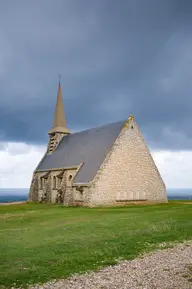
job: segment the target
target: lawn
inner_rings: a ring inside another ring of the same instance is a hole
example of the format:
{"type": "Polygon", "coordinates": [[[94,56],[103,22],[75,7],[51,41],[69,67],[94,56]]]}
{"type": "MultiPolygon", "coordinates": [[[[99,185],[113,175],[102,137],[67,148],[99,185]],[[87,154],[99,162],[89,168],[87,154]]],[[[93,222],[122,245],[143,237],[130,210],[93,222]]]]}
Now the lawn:
{"type": "Polygon", "coordinates": [[[63,278],[69,276],[70,274],[83,272],[111,264],[115,264],[119,259],[130,259],[134,258],[146,250],[154,249],[159,243],[176,241],[177,242],[185,240],[192,239],[192,205],[179,202],[170,202],[169,204],[165,204],[141,206],[131,205],[126,207],[108,208],[71,208],[55,205],[33,204],[25,204],[6,206],[0,206],[0,287],[3,285],[8,287],[15,286],[25,286],[28,284],[41,283],[53,279],[63,278]]]}

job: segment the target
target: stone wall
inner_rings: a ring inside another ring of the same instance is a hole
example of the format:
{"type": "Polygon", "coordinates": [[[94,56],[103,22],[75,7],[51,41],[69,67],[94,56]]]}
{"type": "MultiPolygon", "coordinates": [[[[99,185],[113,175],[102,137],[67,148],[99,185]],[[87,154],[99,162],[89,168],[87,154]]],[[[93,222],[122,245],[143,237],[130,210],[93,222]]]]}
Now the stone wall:
{"type": "Polygon", "coordinates": [[[52,184],[53,182],[53,177],[55,176],[57,180],[57,187],[55,190],[52,186],[52,196],[55,196],[52,198],[52,202],[56,202],[56,198],[59,197],[59,193],[61,195],[62,193],[63,203],[63,204],[67,206],[69,205],[73,205],[73,198],[72,181],[76,171],[76,169],[64,169],[64,172],[60,186],[58,183],[58,177],[57,177],[62,171],[63,170],[53,171],[52,172],[52,184]]]}
{"type": "Polygon", "coordinates": [[[85,206],[85,207],[89,206],[90,200],[90,187],[86,186],[74,186],[73,189],[74,205],[75,206],[85,206]]]}
{"type": "Polygon", "coordinates": [[[51,179],[52,187],[51,185],[52,197],[52,203],[56,203],[56,199],[58,198],[58,188],[60,189],[61,186],[59,185],[58,181],[59,181],[57,177],[62,171],[63,170],[55,170],[51,172],[51,179]],[[53,182],[54,184],[53,178],[56,177],[56,187],[54,187],[53,182]]]}
{"type": "Polygon", "coordinates": [[[72,169],[55,170],[48,172],[47,171],[34,173],[29,193],[29,199],[30,201],[47,203],[51,202],[54,203],[61,198],[63,199],[63,204],[67,206],[69,205],[73,205],[74,200],[73,193],[72,182],[74,177],[77,170],[76,168],[72,169]],[[56,177],[56,186],[54,189],[53,182],[54,184],[53,178],[56,177]],[[58,176],[63,172],[62,178],[58,178],[58,176]],[[41,181],[43,184],[42,188],[41,186],[41,181]]]}
{"type": "Polygon", "coordinates": [[[165,185],[157,169],[150,153],[146,145],[143,137],[136,123],[131,116],[125,125],[100,169],[92,182],[92,186],[90,190],[90,206],[105,205],[115,205],[120,202],[124,203],[128,201],[134,201],[145,200],[155,202],[165,202],[167,201],[165,185]]]}
{"type": "Polygon", "coordinates": [[[70,170],[66,170],[66,176],[65,174],[66,182],[66,189],[64,203],[65,206],[70,206],[74,205],[74,201],[73,190],[72,185],[73,179],[77,170],[78,169],[68,169],[70,170]]]}
{"type": "Polygon", "coordinates": [[[34,173],[33,176],[29,192],[29,196],[28,200],[31,202],[38,202],[38,197],[39,199],[38,192],[39,188],[38,179],[38,175],[34,173]]]}
{"type": "Polygon", "coordinates": [[[59,175],[58,181],[59,181],[58,185],[57,186],[57,194],[55,200],[53,200],[54,203],[54,201],[59,204],[63,204],[65,199],[66,189],[66,171],[63,170],[59,175]]]}
{"type": "Polygon", "coordinates": [[[48,172],[46,175],[45,179],[44,177],[43,186],[43,192],[41,196],[40,202],[45,203],[49,203],[51,202],[52,194],[51,183],[52,185],[51,180],[51,172],[48,172]]]}
{"type": "Polygon", "coordinates": [[[44,196],[44,191],[42,187],[41,189],[41,177],[42,177],[47,173],[45,172],[36,172],[36,176],[38,180],[38,201],[41,202],[42,200],[43,194],[44,196]]]}

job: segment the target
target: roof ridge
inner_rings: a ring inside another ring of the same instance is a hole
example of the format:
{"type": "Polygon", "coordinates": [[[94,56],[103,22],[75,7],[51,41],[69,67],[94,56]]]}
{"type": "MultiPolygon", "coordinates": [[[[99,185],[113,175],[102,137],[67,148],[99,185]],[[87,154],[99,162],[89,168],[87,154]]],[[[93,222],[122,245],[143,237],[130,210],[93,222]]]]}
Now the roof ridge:
{"type": "MultiPolygon", "coordinates": [[[[93,130],[102,128],[106,127],[110,125],[115,125],[113,124],[121,123],[122,121],[122,123],[126,122],[126,119],[122,120],[121,120],[114,122],[101,125],[87,129],[82,130],[74,133],[71,133],[70,136],[84,132],[87,132],[93,130]]],[[[68,135],[64,136],[67,137],[67,136],[68,135]]]]}

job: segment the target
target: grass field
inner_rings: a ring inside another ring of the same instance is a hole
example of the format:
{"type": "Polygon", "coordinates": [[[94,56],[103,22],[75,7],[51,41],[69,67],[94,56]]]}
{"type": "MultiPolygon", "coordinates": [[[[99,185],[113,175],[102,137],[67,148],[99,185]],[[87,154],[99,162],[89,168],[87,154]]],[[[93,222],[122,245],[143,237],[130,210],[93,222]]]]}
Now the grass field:
{"type": "Polygon", "coordinates": [[[26,204],[6,206],[0,206],[0,287],[3,285],[8,287],[15,286],[25,286],[29,284],[37,283],[69,276],[70,274],[83,272],[111,264],[115,264],[119,259],[130,259],[134,258],[139,254],[147,250],[153,249],[160,243],[165,242],[180,241],[192,239],[192,203],[172,202],[167,204],[140,206],[132,206],[113,208],[96,208],[92,209],[84,208],[68,208],[56,205],[26,204]]]}

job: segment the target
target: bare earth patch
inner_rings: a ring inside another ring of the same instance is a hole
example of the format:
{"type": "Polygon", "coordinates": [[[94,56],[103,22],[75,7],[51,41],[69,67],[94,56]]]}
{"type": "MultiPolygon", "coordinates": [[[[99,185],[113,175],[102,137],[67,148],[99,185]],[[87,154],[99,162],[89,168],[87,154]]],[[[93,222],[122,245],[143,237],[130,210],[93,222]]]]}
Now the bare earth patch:
{"type": "Polygon", "coordinates": [[[143,289],[148,289],[152,288],[167,289],[177,288],[184,289],[192,289],[192,241],[189,241],[182,244],[176,245],[175,247],[157,251],[143,255],[132,261],[122,261],[117,265],[108,267],[96,272],[90,272],[83,275],[75,275],[67,279],[49,282],[40,286],[30,287],[30,289],[46,289],[50,288],[59,289],[118,289],[136,289],[134,288],[143,289]]]}

